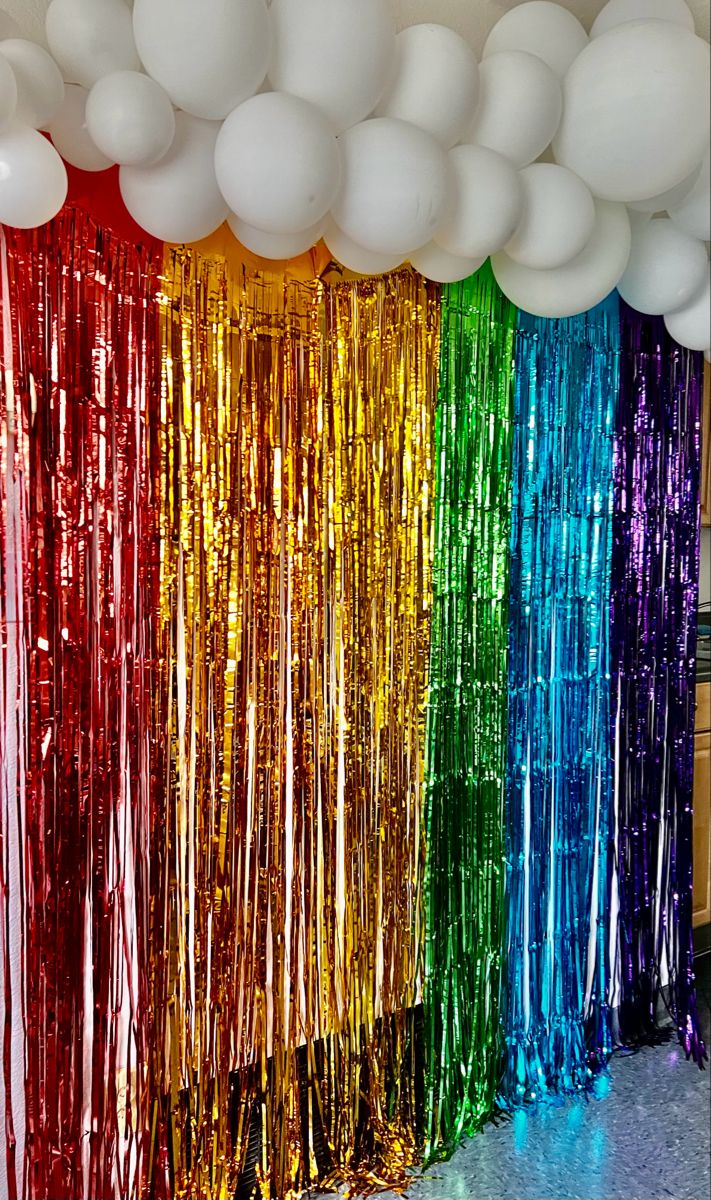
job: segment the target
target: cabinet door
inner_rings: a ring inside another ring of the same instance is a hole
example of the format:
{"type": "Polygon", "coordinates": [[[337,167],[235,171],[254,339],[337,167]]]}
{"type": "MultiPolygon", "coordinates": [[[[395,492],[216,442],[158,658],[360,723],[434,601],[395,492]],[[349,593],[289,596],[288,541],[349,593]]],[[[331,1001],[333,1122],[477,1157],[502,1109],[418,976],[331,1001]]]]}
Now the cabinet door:
{"type": "Polygon", "coordinates": [[[693,830],[693,864],[694,876],[693,927],[702,926],[711,922],[711,732],[696,734],[695,741],[694,797],[693,830]]]}

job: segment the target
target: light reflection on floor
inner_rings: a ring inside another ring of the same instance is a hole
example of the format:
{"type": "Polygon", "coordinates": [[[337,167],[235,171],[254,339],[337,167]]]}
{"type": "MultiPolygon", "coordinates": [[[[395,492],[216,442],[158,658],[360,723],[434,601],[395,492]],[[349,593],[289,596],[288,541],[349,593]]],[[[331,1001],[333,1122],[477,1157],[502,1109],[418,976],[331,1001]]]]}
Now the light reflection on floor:
{"type": "MultiPolygon", "coordinates": [[[[628,1055],[614,1055],[609,1074],[598,1079],[592,1096],[517,1112],[512,1120],[488,1126],[477,1136],[467,1141],[447,1164],[437,1164],[409,1189],[406,1200],[670,1200],[707,1200],[711,1192],[710,1176],[711,1070],[699,1071],[674,1044],[667,1044],[628,1055]]],[[[711,957],[697,963],[700,1007],[708,1046],[711,1029],[711,957]]]]}

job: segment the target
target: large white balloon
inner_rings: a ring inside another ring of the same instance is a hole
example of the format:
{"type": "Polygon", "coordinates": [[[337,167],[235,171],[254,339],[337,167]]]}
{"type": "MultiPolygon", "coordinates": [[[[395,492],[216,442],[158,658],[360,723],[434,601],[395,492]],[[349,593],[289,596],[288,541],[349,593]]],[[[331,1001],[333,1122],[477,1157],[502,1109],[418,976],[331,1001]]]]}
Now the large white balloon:
{"type": "Polygon", "coordinates": [[[711,281],[707,278],[705,285],[684,307],[664,316],[664,323],[670,335],[681,345],[691,350],[704,351],[708,348],[711,325],[711,281]]]}
{"type": "Polygon", "coordinates": [[[75,167],[91,172],[103,171],[112,165],[112,160],[102,153],[91,138],[86,125],[86,106],[88,95],[87,89],[75,84],[66,84],[62,106],[49,125],[49,132],[55,146],[64,159],[75,167]]]}
{"type": "Polygon", "coordinates": [[[215,166],[219,186],[231,210],[249,224],[274,234],[302,232],[323,218],[331,207],[340,186],[341,170],[339,146],[325,115],[313,105],[297,97],[280,92],[269,92],[252,97],[233,111],[223,124],[216,143],[215,166]]]}
{"type": "Polygon", "coordinates": [[[34,228],[52,219],[61,209],[66,197],[68,185],[66,169],[62,160],[50,142],[38,131],[15,121],[11,126],[0,134],[0,223],[20,228],[34,228]]]}
{"type": "Polygon", "coordinates": [[[694,19],[692,14],[684,0],[608,0],[592,25],[590,36],[594,38],[629,21],[644,19],[659,19],[678,24],[694,33],[694,19]]]}
{"type": "Polygon", "coordinates": [[[591,41],[572,65],[564,81],[564,105],[561,123],[553,145],[556,159],[580,175],[596,195],[610,200],[636,201],[663,193],[688,177],[700,161],[709,139],[709,45],[682,27],[665,21],[629,22],[591,41]]]}
{"type": "Polygon", "coordinates": [[[163,89],[150,77],[136,72],[118,71],[104,77],[92,88],[86,103],[86,123],[89,134],[99,149],[115,163],[133,165],[152,165],[167,153],[172,143],[175,131],[175,117],[172,103],[163,89]]]}
{"type": "Polygon", "coordinates": [[[461,36],[446,26],[427,23],[410,26],[398,33],[396,51],[397,67],[392,80],[375,111],[377,115],[392,117],[411,122],[430,133],[447,148],[453,146],[466,132],[475,111],[479,88],[479,70],[475,54],[461,36]]]}
{"type": "Polygon", "coordinates": [[[304,253],[317,244],[322,237],[326,224],[325,219],[306,230],[296,233],[270,233],[252,226],[232,214],[228,219],[228,223],[237,240],[251,252],[266,259],[277,260],[288,260],[304,253]]]}
{"type": "Polygon", "coordinates": [[[337,133],[368,117],[381,97],[393,71],[395,48],[395,23],[388,0],[272,0],[270,12],[273,35],[269,80],[274,89],[288,92],[319,106],[328,117],[337,133]]]}
{"type": "Polygon", "coordinates": [[[675,226],[668,217],[657,217],[646,223],[633,227],[629,262],[617,286],[621,296],[632,307],[645,314],[659,314],[672,312],[688,303],[701,288],[709,272],[708,255],[704,244],[675,226]]]}
{"type": "Polygon", "coordinates": [[[14,73],[9,63],[0,55],[0,131],[14,119],[18,96],[17,84],[14,73]]]}
{"type": "Polygon", "coordinates": [[[677,204],[668,208],[671,218],[680,228],[703,241],[711,241],[711,155],[707,147],[698,177],[685,197],[677,204]]]}
{"type": "Polygon", "coordinates": [[[446,152],[431,136],[413,125],[390,118],[376,118],[352,127],[339,138],[342,152],[343,172],[341,189],[332,209],[334,221],[356,244],[379,254],[407,256],[414,250],[430,241],[445,215],[451,194],[451,171],[446,152]]]}
{"type": "Polygon", "coordinates": [[[168,242],[179,243],[199,240],[214,232],[229,216],[228,207],[218,187],[214,166],[215,145],[220,126],[179,111],[176,115],[176,131],[174,141],[168,154],[156,165],[149,167],[121,166],[119,174],[120,190],[127,208],[139,225],[154,236],[168,242]]]}
{"type": "Polygon", "coordinates": [[[468,278],[476,272],[482,265],[484,258],[480,257],[463,258],[449,253],[434,241],[410,255],[410,262],[414,269],[427,278],[438,283],[453,283],[468,278]]]}
{"type": "Polygon", "coordinates": [[[588,36],[579,20],[565,8],[548,0],[530,0],[530,2],[515,6],[503,15],[492,29],[486,41],[482,57],[485,58],[495,53],[512,50],[528,52],[540,58],[562,79],[572,63],[588,42],[588,36]]]}
{"type": "Polygon", "coordinates": [[[46,35],[50,50],[63,73],[65,80],[89,88],[105,74],[119,69],[139,70],[140,66],[132,31],[131,14],[123,0],[52,0],[46,15],[46,35]]]}
{"type": "Polygon", "coordinates": [[[519,264],[535,269],[549,269],[563,266],[582,251],[592,235],[595,225],[595,205],[590,191],[578,176],[558,165],[547,163],[535,163],[520,172],[519,178],[523,192],[523,214],[513,236],[505,246],[506,254],[519,264]]]}
{"type": "Polygon", "coordinates": [[[664,212],[673,207],[680,204],[688,195],[698,180],[701,168],[697,167],[688,177],[674,187],[656,196],[637,201],[627,202],[631,211],[646,212],[650,214],[664,212]]]}
{"type": "Polygon", "coordinates": [[[269,17],[264,0],[136,0],[133,15],[136,44],[146,70],[166,91],[176,106],[194,115],[209,119],[222,119],[238,105],[255,93],[264,79],[269,61],[270,41],[269,17]]]}
{"type": "Polygon", "coordinates": [[[331,219],[323,233],[323,239],[333,258],[349,271],[363,275],[376,275],[386,273],[401,265],[405,256],[401,254],[384,254],[371,251],[359,245],[346,235],[331,219]]]}
{"type": "Polygon", "coordinates": [[[492,257],[492,267],[498,283],[505,295],[521,309],[538,316],[556,318],[571,316],[583,312],[599,303],[614,289],[626,266],[630,248],[630,223],[625,206],[605,201],[596,201],[596,224],[591,238],[579,255],[564,266],[548,270],[536,270],[519,265],[503,251],[492,257]]]}
{"type": "Polygon", "coordinates": [[[508,158],[516,167],[523,167],[537,159],[550,143],[559,126],[562,110],[562,93],[558,78],[541,59],[522,51],[505,51],[490,56],[481,62],[479,103],[465,140],[489,147],[508,158]]]}
{"type": "Polygon", "coordinates": [[[505,245],[517,227],[522,213],[523,195],[518,174],[510,162],[485,146],[461,145],[450,151],[449,157],[453,180],[452,201],[442,224],[436,231],[434,241],[450,254],[472,259],[483,258],[505,245]]]}
{"type": "Polygon", "coordinates": [[[44,129],[60,109],[64,95],[64,83],[60,71],[51,55],[36,43],[23,39],[9,39],[0,43],[0,55],[11,65],[17,85],[17,98],[16,117],[22,122],[36,129],[44,129]]]}

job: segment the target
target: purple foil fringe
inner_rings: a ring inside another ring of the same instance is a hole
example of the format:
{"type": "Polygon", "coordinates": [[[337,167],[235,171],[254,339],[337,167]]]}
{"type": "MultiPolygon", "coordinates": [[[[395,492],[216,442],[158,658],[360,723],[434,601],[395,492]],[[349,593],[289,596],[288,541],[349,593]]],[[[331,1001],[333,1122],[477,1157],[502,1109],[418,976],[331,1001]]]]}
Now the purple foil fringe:
{"type": "Polygon", "coordinates": [[[706,1054],[697,1016],[692,936],[692,812],[696,645],[700,534],[700,413],[703,378],[703,355],[681,349],[667,334],[662,319],[646,317],[621,304],[621,371],[615,454],[615,506],[613,530],[611,656],[617,828],[615,877],[619,891],[618,959],[613,964],[622,1043],[633,1045],[662,1037],[666,1013],[670,1014],[686,1054],[702,1066],[706,1054]]]}

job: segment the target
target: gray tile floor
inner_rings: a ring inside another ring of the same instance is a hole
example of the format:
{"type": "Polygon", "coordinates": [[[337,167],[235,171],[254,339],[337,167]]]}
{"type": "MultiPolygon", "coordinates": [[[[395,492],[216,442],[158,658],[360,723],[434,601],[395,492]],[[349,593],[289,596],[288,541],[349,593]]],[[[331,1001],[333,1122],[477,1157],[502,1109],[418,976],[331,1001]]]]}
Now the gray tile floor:
{"type": "MultiPolygon", "coordinates": [[[[541,1106],[517,1114],[510,1122],[488,1126],[458,1150],[450,1162],[434,1167],[406,1193],[409,1200],[668,1200],[709,1200],[711,1189],[709,1170],[711,1113],[709,1063],[703,1072],[687,1060],[677,1046],[671,1044],[613,1057],[609,1075],[598,1080],[593,1098],[570,1100],[559,1107],[541,1106]]],[[[711,1032],[711,956],[697,961],[700,1006],[708,1046],[711,1032]]]]}

